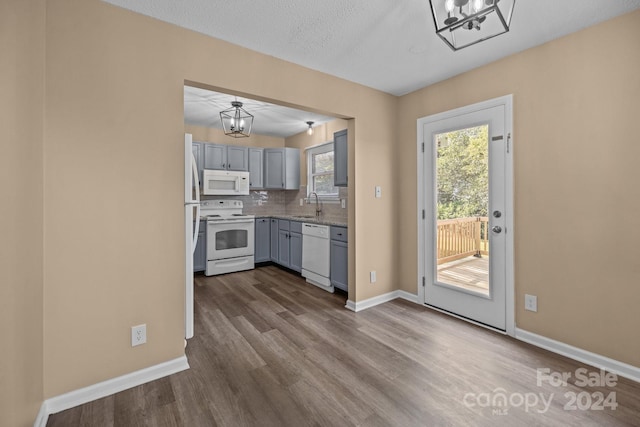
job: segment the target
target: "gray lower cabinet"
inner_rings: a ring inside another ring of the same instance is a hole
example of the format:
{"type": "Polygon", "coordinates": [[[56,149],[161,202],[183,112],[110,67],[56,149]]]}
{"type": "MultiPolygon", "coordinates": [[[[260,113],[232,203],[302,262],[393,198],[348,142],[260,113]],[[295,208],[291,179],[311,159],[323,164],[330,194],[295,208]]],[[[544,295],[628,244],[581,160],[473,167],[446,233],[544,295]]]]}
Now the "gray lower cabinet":
{"type": "Polygon", "coordinates": [[[290,231],[280,229],[279,232],[279,237],[278,258],[277,262],[281,265],[286,267],[290,267],[290,248],[289,243],[290,231]]]}
{"type": "Polygon", "coordinates": [[[334,133],[334,186],[339,187],[346,187],[348,184],[348,177],[347,173],[348,167],[348,158],[347,135],[347,129],[334,133]]]}
{"type": "Polygon", "coordinates": [[[302,223],[297,221],[292,221],[272,218],[270,221],[270,257],[271,261],[297,272],[301,272],[302,256],[302,223]]]}
{"type": "Polygon", "coordinates": [[[270,258],[272,262],[278,262],[279,232],[279,220],[275,218],[270,218],[270,258]]]}
{"type": "Polygon", "coordinates": [[[198,238],[195,251],[193,257],[193,271],[196,272],[205,271],[206,269],[206,221],[202,220],[204,221],[200,221],[199,228],[198,238]]]}
{"type": "Polygon", "coordinates": [[[257,218],[255,221],[255,229],[254,252],[254,258],[256,263],[271,261],[271,241],[270,236],[271,232],[270,227],[271,218],[257,218]]]}
{"type": "Polygon", "coordinates": [[[330,231],[331,235],[330,246],[330,280],[332,285],[336,288],[338,288],[348,292],[348,253],[347,228],[332,226],[330,231]]]}
{"type": "Polygon", "coordinates": [[[291,231],[290,234],[289,244],[290,248],[290,268],[297,272],[301,272],[302,256],[302,234],[291,231]]]}

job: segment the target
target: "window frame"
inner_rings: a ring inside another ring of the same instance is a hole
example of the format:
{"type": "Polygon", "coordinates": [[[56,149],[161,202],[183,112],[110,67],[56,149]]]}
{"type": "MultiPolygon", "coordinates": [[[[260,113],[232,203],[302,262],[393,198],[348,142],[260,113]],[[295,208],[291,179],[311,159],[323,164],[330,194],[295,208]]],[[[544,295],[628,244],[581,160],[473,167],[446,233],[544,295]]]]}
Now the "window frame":
{"type": "MultiPolygon", "coordinates": [[[[314,183],[313,176],[323,176],[330,175],[334,177],[334,183],[335,181],[335,171],[319,173],[313,173],[313,155],[322,154],[330,152],[333,152],[335,157],[335,149],[333,140],[328,142],[306,148],[307,164],[307,200],[315,190],[313,183],[314,183]]],[[[318,194],[318,198],[324,201],[334,201],[339,202],[340,199],[339,194],[339,187],[333,187],[336,188],[336,192],[328,195],[324,195],[318,194]]]]}

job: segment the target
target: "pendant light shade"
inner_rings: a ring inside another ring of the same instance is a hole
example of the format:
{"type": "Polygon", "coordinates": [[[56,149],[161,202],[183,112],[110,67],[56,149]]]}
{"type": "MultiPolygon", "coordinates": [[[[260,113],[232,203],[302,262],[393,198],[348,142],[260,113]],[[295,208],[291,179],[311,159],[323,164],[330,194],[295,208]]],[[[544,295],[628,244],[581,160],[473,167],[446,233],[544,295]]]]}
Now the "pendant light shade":
{"type": "Polygon", "coordinates": [[[239,101],[234,101],[231,103],[232,108],[220,112],[220,117],[225,135],[237,138],[246,137],[250,137],[254,117],[241,107],[243,107],[243,103],[239,101]]]}
{"type": "Polygon", "coordinates": [[[433,15],[437,34],[451,49],[455,51],[494,37],[509,31],[515,0],[429,0],[433,15]]]}

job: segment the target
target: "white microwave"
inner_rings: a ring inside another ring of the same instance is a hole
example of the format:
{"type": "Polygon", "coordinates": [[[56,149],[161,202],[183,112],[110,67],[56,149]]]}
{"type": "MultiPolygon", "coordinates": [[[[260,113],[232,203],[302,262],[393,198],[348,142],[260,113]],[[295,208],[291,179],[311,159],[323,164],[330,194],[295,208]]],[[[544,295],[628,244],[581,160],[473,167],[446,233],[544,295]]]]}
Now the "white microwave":
{"type": "Polygon", "coordinates": [[[203,176],[202,191],[203,195],[249,195],[249,172],[215,170],[203,169],[203,176]]]}

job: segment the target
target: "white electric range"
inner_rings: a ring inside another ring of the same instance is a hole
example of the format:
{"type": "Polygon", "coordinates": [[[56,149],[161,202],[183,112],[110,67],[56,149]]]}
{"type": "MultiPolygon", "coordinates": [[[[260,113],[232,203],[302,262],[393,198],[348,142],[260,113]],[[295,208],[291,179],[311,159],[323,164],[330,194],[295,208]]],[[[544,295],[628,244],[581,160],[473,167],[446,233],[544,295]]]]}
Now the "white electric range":
{"type": "Polygon", "coordinates": [[[209,276],[252,269],[254,268],[254,240],[255,216],[242,214],[243,202],[238,200],[206,200],[201,202],[201,218],[206,220],[206,231],[207,243],[206,247],[207,261],[205,275],[209,276]]]}

